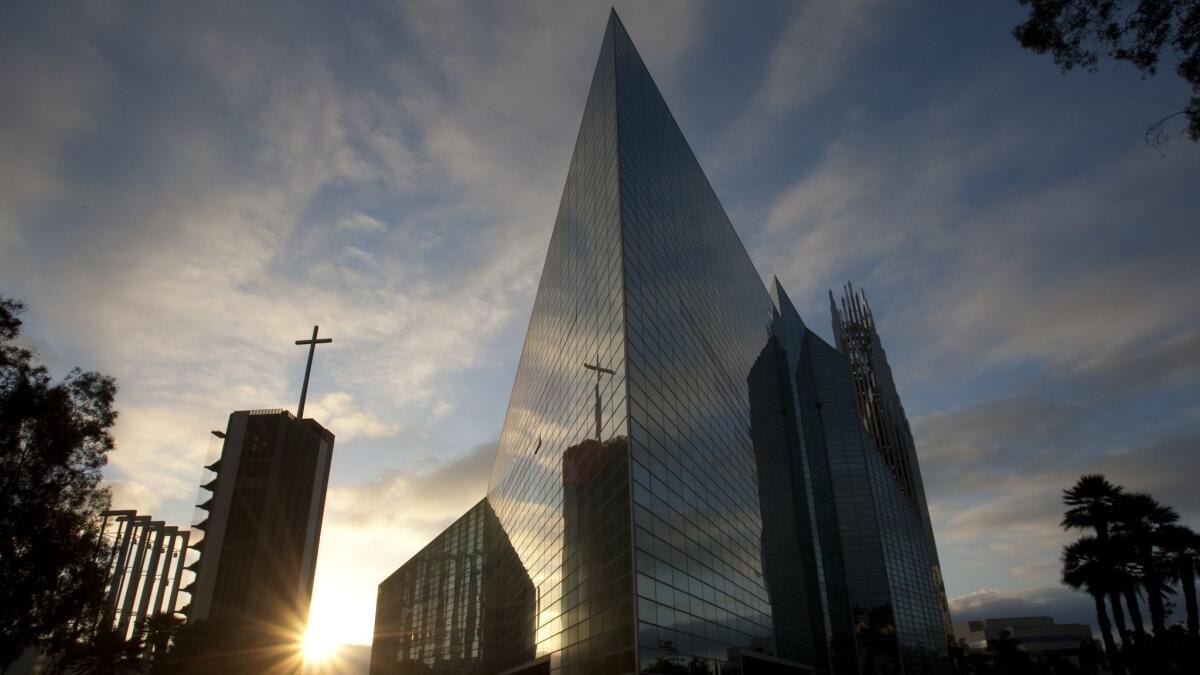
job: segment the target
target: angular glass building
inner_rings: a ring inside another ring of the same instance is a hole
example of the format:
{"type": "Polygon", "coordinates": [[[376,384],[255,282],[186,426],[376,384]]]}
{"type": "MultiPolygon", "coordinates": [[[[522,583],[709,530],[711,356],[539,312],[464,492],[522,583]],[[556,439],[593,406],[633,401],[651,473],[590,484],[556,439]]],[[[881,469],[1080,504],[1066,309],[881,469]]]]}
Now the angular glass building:
{"type": "Polygon", "coordinates": [[[388,675],[410,675],[433,673],[452,675],[474,675],[495,671],[506,657],[519,663],[533,659],[533,636],[534,590],[497,521],[486,498],[461,517],[379,586],[370,672],[388,675]],[[485,660],[494,666],[490,671],[483,670],[485,660]]]}
{"type": "MultiPolygon", "coordinates": [[[[795,464],[803,463],[807,472],[811,523],[820,562],[817,573],[827,622],[826,653],[817,645],[816,658],[827,658],[832,673],[948,673],[947,642],[940,603],[941,581],[930,553],[933,540],[926,540],[922,517],[871,435],[857,406],[858,396],[854,372],[846,357],[805,327],[783,289],[775,281],[772,291],[778,313],[775,334],[791,360],[788,365],[796,396],[794,404],[803,439],[803,453],[784,453],[784,461],[759,465],[761,474],[772,475],[783,465],[798,473],[795,464]]],[[[779,645],[785,648],[787,635],[780,623],[779,645]]],[[[771,483],[763,480],[763,491],[769,493],[771,483]]],[[[767,566],[768,579],[773,579],[773,569],[767,566]]]]}
{"type": "MultiPolygon", "coordinates": [[[[601,46],[512,391],[486,501],[517,565],[481,577],[482,628],[509,636],[479,653],[478,673],[615,675],[633,673],[938,673],[948,664],[921,522],[865,428],[856,407],[854,382],[846,358],[807,330],[777,283],[768,291],[624,28],[613,12],[601,46]],[[489,593],[507,608],[488,623],[489,593]]],[[[372,673],[409,672],[388,670],[394,658],[384,656],[372,673]]],[[[380,586],[380,608],[397,597],[380,586]]],[[[468,644],[472,636],[446,637],[452,644],[468,644]]]]}
{"type": "Polygon", "coordinates": [[[951,640],[954,634],[942,580],[940,564],[914,441],[868,301],[864,292],[847,283],[843,291],[840,309],[830,292],[831,311],[835,344],[850,366],[855,385],[857,409],[865,427],[911,505],[918,513],[935,578],[944,631],[951,640]]]}

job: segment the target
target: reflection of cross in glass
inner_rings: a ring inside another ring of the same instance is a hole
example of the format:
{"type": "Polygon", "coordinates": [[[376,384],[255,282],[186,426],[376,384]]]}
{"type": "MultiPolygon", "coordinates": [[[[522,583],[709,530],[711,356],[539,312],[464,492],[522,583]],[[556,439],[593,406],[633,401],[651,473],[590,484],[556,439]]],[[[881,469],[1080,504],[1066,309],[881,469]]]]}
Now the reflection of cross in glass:
{"type": "Polygon", "coordinates": [[[309,353],[303,382],[301,395],[297,414],[297,418],[303,419],[303,414],[309,381],[315,350],[315,346],[319,344],[332,343],[332,338],[317,339],[318,331],[318,326],[314,325],[312,338],[308,340],[299,340],[295,341],[295,345],[309,345],[309,353]]]}
{"type": "Polygon", "coordinates": [[[603,367],[599,365],[599,358],[597,354],[596,364],[583,363],[583,367],[590,370],[596,371],[597,378],[595,388],[595,408],[596,438],[597,442],[601,440],[602,429],[600,387],[601,374],[615,375],[615,371],[603,367]]]}

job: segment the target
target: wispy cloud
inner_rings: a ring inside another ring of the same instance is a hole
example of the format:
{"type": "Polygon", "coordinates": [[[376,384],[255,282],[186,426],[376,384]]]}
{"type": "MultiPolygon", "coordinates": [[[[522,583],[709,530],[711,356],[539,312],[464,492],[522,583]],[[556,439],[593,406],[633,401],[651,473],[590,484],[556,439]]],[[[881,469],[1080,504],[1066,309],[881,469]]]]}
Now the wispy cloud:
{"type": "Polygon", "coordinates": [[[119,504],[121,508],[132,509],[144,514],[155,514],[162,502],[159,494],[147,487],[143,483],[132,481],[118,480],[116,481],[107,481],[103,484],[111,491],[113,504],[119,504]]]}
{"type": "MultiPolygon", "coordinates": [[[[481,495],[492,457],[480,443],[496,435],[578,124],[608,3],[461,3],[357,4],[353,13],[329,7],[258,4],[14,8],[0,25],[0,73],[9,94],[0,116],[0,284],[30,304],[29,336],[56,369],[77,364],[115,374],[120,381],[118,443],[107,474],[120,501],[186,522],[209,439],[232,409],[294,406],[304,351],[291,343],[317,324],[336,341],[318,350],[309,406],[338,436],[316,602],[346,595],[347,639],[368,640],[374,584],[481,495]]],[[[769,41],[741,35],[741,54],[727,53],[736,25],[709,25],[717,10],[694,2],[617,7],[670,102],[723,100],[706,79],[675,79],[730,58],[753,86],[727,119],[708,120],[725,135],[689,139],[717,178],[744,174],[745,194],[720,191],[731,211],[755,214],[739,226],[762,272],[777,273],[810,320],[821,325],[824,289],[852,276],[870,289],[918,438],[950,580],[961,588],[1050,586],[1053,572],[1027,558],[1055,559],[1058,490],[1083,470],[1105,471],[1132,489],[1147,489],[1191,515],[1200,510],[1185,482],[1200,432],[1195,353],[1198,321],[1196,150],[1174,146],[1164,159],[1140,146],[1140,127],[1158,89],[1136,80],[1065,78],[1020,54],[1006,32],[1011,12],[985,8],[928,10],[950,25],[937,42],[908,32],[930,24],[918,10],[865,1],[781,5],[769,41]]]]}
{"type": "MultiPolygon", "coordinates": [[[[71,199],[72,195],[64,192],[65,182],[61,173],[67,141],[75,134],[87,129],[102,106],[113,75],[108,64],[96,59],[87,34],[97,24],[92,12],[83,11],[76,17],[71,28],[46,37],[31,31],[20,34],[5,30],[5,38],[0,45],[0,55],[7,97],[21,103],[3,106],[0,112],[0,170],[6,177],[0,184],[0,245],[0,252],[19,250],[19,235],[26,218],[32,217],[37,207],[57,198],[71,199]]],[[[41,24],[54,23],[65,16],[20,16],[27,12],[14,8],[12,18],[41,24]]]]}
{"type": "Polygon", "coordinates": [[[400,429],[399,425],[383,421],[376,414],[358,409],[352,396],[344,391],[324,395],[310,404],[306,411],[310,416],[321,421],[324,426],[334,433],[339,441],[346,441],[361,437],[372,438],[384,438],[395,435],[400,429]]]}
{"type": "Polygon", "coordinates": [[[429,457],[408,460],[409,468],[380,471],[373,478],[353,485],[332,487],[328,494],[319,565],[324,575],[314,594],[312,615],[322,621],[321,627],[347,642],[358,642],[373,633],[372,613],[378,584],[484,496],[496,448],[495,442],[480,445],[460,457],[442,461],[429,457]]]}
{"type": "Polygon", "coordinates": [[[1081,623],[1090,626],[1094,621],[1094,606],[1088,596],[1059,587],[1040,587],[1017,592],[994,589],[982,589],[949,599],[954,622],[962,621],[1024,616],[1051,616],[1059,623],[1081,623]]]}
{"type": "MultiPolygon", "coordinates": [[[[972,83],[941,83],[934,96],[892,118],[848,119],[842,132],[822,143],[820,156],[774,194],[749,242],[763,269],[778,273],[793,297],[823,313],[822,292],[849,277],[869,289],[909,412],[920,412],[914,426],[937,533],[952,590],[990,585],[1009,589],[1056,583],[1058,553],[1070,536],[1060,530],[1061,491],[1085,471],[1101,471],[1132,489],[1148,490],[1196,520],[1200,505],[1172,476],[1191,461],[1188,449],[1200,441],[1200,427],[1182,413],[1195,398],[1195,359],[1190,357],[1200,302],[1190,290],[1200,279],[1185,258],[1200,245],[1192,211],[1200,204],[1184,185],[1198,164],[1193,148],[1175,149],[1164,158],[1140,146],[1136,137],[1101,148],[1071,125],[1066,110],[1083,109],[1093,92],[1071,98],[1046,83],[994,69],[972,83]],[[1036,100],[1021,97],[1033,87],[1040,93],[1036,100]]],[[[1106,107],[1096,125],[1130,114],[1132,103],[1106,107]]]]}
{"type": "MultiPolygon", "coordinates": [[[[315,6],[276,8],[266,5],[170,6],[58,12],[14,11],[0,31],[0,75],[17,98],[0,112],[0,146],[6,178],[0,190],[0,281],[30,304],[30,334],[56,368],[81,364],[116,375],[121,385],[117,446],[108,471],[118,505],[155,510],[155,516],[186,523],[210,437],[233,409],[295,406],[302,351],[290,343],[317,323],[335,342],[318,350],[307,411],[338,435],[317,593],[318,603],[349,582],[358,602],[353,640],[368,640],[374,584],[481,495],[492,458],[469,449],[498,432],[507,384],[482,397],[479,382],[516,361],[518,346],[505,343],[523,323],[535,287],[608,6],[600,3],[559,6],[534,2],[485,6],[469,3],[359,5],[353,14],[315,6]],[[373,560],[366,574],[344,549],[373,560]],[[475,464],[423,459],[467,455],[475,464]]],[[[660,34],[644,51],[664,68],[673,68],[691,43],[699,11],[686,2],[632,8],[625,18],[660,34]]]]}
{"type": "Polygon", "coordinates": [[[798,4],[772,43],[761,78],[761,82],[723,138],[719,151],[713,154],[719,172],[727,168],[744,164],[762,152],[763,148],[793,117],[842,80],[850,64],[862,51],[879,28],[887,22],[887,4],[874,0],[849,0],[835,3],[809,2],[798,4]]]}
{"type": "MultiPolygon", "coordinates": [[[[917,419],[915,427],[924,475],[944,563],[957,584],[980,578],[1011,589],[1032,583],[1050,584],[1057,580],[1060,548],[1077,535],[1061,530],[1062,492],[1083,473],[1100,473],[1131,490],[1148,492],[1179,510],[1187,523],[1200,521],[1200,502],[1188,479],[1200,470],[1200,461],[1194,456],[1200,437],[1194,425],[1166,432],[1155,429],[1151,420],[1112,413],[1113,400],[1057,403],[1036,399],[1009,399],[983,403],[917,419]],[[1161,440],[1143,440],[1166,434],[1161,440]]],[[[1129,406],[1128,398],[1116,405],[1129,406]]]]}

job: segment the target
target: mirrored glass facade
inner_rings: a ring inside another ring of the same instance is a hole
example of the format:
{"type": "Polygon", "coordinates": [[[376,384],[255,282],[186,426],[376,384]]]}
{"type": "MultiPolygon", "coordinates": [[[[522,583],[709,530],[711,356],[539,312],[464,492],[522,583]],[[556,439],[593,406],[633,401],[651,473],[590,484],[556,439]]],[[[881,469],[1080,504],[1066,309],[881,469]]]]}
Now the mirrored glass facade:
{"type": "Polygon", "coordinates": [[[771,616],[762,570],[757,476],[750,438],[746,377],[764,337],[771,301],[723,210],[624,29],[613,16],[605,36],[542,277],[502,437],[489,495],[538,589],[537,652],[562,672],[628,673],[685,667],[712,673],[728,661],[730,648],[750,648],[771,639],[771,616]],[[577,482],[584,465],[608,486],[606,516],[587,515],[589,545],[603,560],[586,560],[572,530],[585,492],[577,482]]]}
{"type": "MultiPolygon", "coordinates": [[[[574,541],[568,552],[566,494],[571,491],[576,518],[592,511],[595,500],[588,488],[575,483],[589,452],[608,452],[628,439],[625,338],[618,175],[617,113],[613,28],[609,27],[596,68],[536,298],[502,433],[488,496],[537,592],[534,615],[536,658],[546,658],[554,672],[634,672],[633,580],[628,507],[618,516],[599,523],[587,515],[591,531],[587,537],[608,546],[606,572],[597,576],[577,551],[593,549],[592,542],[574,541]]],[[[597,469],[612,481],[612,469],[597,469]]]]}
{"type": "MultiPolygon", "coordinates": [[[[919,519],[862,424],[846,358],[808,331],[777,284],[769,293],[624,28],[613,12],[603,38],[508,407],[486,501],[512,564],[483,567],[479,604],[478,673],[592,674],[669,673],[705,674],[942,672],[927,620],[937,614],[919,519]]],[[[475,637],[450,638],[465,648],[475,637]]]]}
{"type": "Polygon", "coordinates": [[[808,355],[803,365],[801,407],[813,469],[813,486],[823,507],[818,510],[826,536],[826,578],[830,605],[835,615],[831,635],[831,652],[836,672],[946,672],[946,643],[928,557],[917,514],[864,429],[855,402],[856,392],[844,357],[809,331],[803,345],[808,355]]]}
{"type": "MultiPolygon", "coordinates": [[[[783,473],[791,479],[794,501],[809,507],[784,510],[763,505],[764,522],[780,521],[799,535],[802,550],[806,527],[811,534],[811,547],[818,562],[817,572],[804,578],[804,596],[791,585],[775,583],[780,575],[769,564],[767,570],[776,616],[776,640],[783,651],[793,642],[803,648],[805,635],[812,635],[812,663],[818,672],[827,667],[834,673],[948,673],[949,665],[937,585],[920,513],[872,437],[858,409],[858,390],[850,362],[805,326],[777,280],[771,289],[777,312],[773,332],[786,356],[787,375],[797,394],[792,403],[803,441],[798,454],[790,449],[767,462],[760,457],[761,487],[764,497],[773,497],[784,488],[775,474],[783,473]],[[823,620],[828,635],[827,650],[821,650],[820,633],[813,628],[823,620]],[[811,588],[820,593],[823,617],[816,613],[811,588]]],[[[773,551],[769,529],[764,537],[764,550],[773,551]]],[[[791,544],[792,532],[785,532],[785,542],[774,547],[791,544]]]]}
{"type": "Polygon", "coordinates": [[[771,613],[762,574],[760,513],[746,378],[764,342],[771,304],[760,277],[632,43],[620,25],[615,33],[618,77],[621,216],[624,249],[628,387],[632,465],[639,662],[643,672],[672,672],[677,665],[712,673],[728,659],[729,648],[748,648],[771,638],[771,613]]]}
{"type": "Polygon", "coordinates": [[[483,546],[485,500],[481,501],[404,565],[379,585],[375,634],[372,646],[372,673],[394,675],[435,672],[458,675],[479,674],[482,620],[483,546]]]}
{"type": "Polygon", "coordinates": [[[520,664],[532,658],[534,590],[488,502],[485,498],[379,585],[370,671],[373,675],[474,675],[495,671],[506,662],[520,664]],[[492,665],[484,671],[485,660],[492,665]]]}
{"type": "Polygon", "coordinates": [[[913,436],[865,293],[847,283],[839,306],[830,292],[832,323],[836,346],[850,366],[856,390],[859,415],[892,475],[919,516],[922,534],[929,551],[931,570],[942,616],[943,630],[949,640],[954,638],[951,619],[913,436]]]}
{"type": "Polygon", "coordinates": [[[772,296],[776,309],[769,336],[748,377],[751,412],[751,433],[759,475],[758,482],[763,525],[764,574],[769,588],[774,621],[776,654],[785,658],[812,666],[815,672],[829,672],[828,636],[830,617],[824,577],[822,547],[807,446],[800,417],[800,384],[797,380],[802,354],[802,342],[806,329],[777,282],[772,286],[772,296]]]}

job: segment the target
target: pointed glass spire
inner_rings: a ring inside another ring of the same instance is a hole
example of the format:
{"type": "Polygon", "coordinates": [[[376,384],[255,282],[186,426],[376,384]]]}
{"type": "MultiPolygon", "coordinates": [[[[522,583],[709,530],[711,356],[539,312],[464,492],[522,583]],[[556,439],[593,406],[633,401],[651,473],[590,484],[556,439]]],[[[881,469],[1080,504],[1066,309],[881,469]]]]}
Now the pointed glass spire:
{"type": "MultiPolygon", "coordinates": [[[[830,664],[899,663],[910,673],[943,672],[946,662],[919,524],[893,480],[881,480],[884,466],[855,412],[852,377],[844,357],[807,329],[777,279],[766,289],[694,154],[619,18],[611,11],[595,67],[517,370],[488,491],[489,530],[504,546],[485,552],[475,593],[484,594],[479,655],[483,672],[531,673],[740,672],[829,672],[830,664]],[[784,661],[761,656],[768,649],[784,661]]],[[[461,599],[434,598],[422,606],[443,613],[461,599]]]]}
{"type": "Polygon", "coordinates": [[[617,14],[611,11],[589,91],[514,384],[488,496],[541,598],[534,640],[538,656],[560,652],[564,673],[593,666],[606,673],[632,672],[668,655],[724,662],[731,646],[747,647],[771,635],[770,612],[761,573],[756,472],[749,435],[745,379],[763,343],[772,302],[730,222],[617,14]],[[693,595],[669,596],[672,587],[693,595]],[[598,441],[595,407],[600,406],[598,441]]]}

